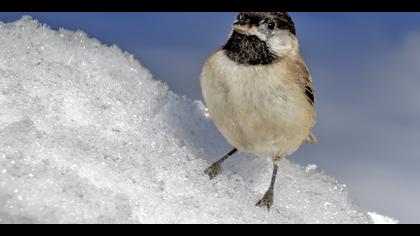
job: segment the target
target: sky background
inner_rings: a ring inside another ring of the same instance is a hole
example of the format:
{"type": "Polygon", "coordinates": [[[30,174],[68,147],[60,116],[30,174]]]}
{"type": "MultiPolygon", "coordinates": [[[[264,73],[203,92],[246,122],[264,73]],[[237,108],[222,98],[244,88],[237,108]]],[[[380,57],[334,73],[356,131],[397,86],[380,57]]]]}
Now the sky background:
{"type": "MultiPolygon", "coordinates": [[[[297,13],[290,13],[295,23],[302,53],[312,74],[317,95],[316,103],[317,121],[314,131],[319,141],[316,145],[304,145],[290,158],[301,164],[316,164],[322,170],[347,185],[352,199],[362,207],[399,219],[403,223],[420,223],[420,116],[420,13],[297,13]]],[[[173,91],[195,99],[201,99],[199,76],[202,64],[210,53],[226,41],[235,13],[0,13],[0,21],[7,22],[14,21],[27,14],[55,29],[64,28],[83,31],[109,45],[114,44],[133,55],[154,74],[155,78],[166,82],[173,91]]]]}

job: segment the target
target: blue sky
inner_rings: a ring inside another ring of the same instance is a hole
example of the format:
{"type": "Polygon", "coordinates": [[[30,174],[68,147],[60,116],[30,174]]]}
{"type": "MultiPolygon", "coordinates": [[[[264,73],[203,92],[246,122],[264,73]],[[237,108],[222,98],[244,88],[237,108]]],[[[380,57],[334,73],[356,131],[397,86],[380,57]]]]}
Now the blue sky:
{"type": "MultiPolygon", "coordinates": [[[[295,22],[302,52],[312,74],[317,94],[316,108],[317,112],[317,124],[314,131],[320,142],[315,145],[305,145],[290,158],[303,164],[315,163],[323,170],[347,185],[352,198],[361,206],[396,218],[407,223],[420,223],[420,186],[418,182],[420,175],[420,63],[420,13],[299,13],[290,13],[295,22]]],[[[236,13],[0,13],[0,21],[15,21],[23,15],[28,15],[57,29],[61,27],[73,30],[81,30],[109,45],[114,44],[134,55],[154,74],[155,78],[166,82],[173,91],[195,99],[202,99],[198,78],[202,64],[208,55],[225,41],[230,30],[230,24],[236,13]]]]}

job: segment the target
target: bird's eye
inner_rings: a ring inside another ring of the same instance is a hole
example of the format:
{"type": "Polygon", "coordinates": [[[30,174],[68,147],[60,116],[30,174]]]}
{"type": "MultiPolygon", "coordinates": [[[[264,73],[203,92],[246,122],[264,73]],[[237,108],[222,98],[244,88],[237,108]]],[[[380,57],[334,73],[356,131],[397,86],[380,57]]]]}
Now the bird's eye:
{"type": "Polygon", "coordinates": [[[267,26],[269,28],[267,29],[274,30],[275,26],[276,26],[274,22],[269,22],[267,26]]]}
{"type": "Polygon", "coordinates": [[[243,16],[244,15],[240,14],[237,16],[237,20],[241,21],[242,19],[243,21],[243,16]]]}

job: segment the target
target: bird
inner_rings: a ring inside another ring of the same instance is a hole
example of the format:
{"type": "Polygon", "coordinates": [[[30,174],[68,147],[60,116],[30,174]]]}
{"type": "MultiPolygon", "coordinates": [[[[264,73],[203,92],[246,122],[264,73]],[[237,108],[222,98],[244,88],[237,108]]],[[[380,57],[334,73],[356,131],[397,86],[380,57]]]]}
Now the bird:
{"type": "Polygon", "coordinates": [[[304,143],[316,143],[317,139],[312,132],[315,122],[315,91],[312,81],[312,77],[300,51],[294,22],[287,12],[240,12],[234,20],[226,43],[214,51],[204,62],[200,75],[200,82],[204,103],[213,122],[218,130],[234,148],[220,159],[209,166],[204,172],[212,179],[222,172],[222,162],[238,152],[250,153],[265,158],[270,158],[273,164],[273,170],[269,187],[261,199],[256,203],[257,207],[267,208],[268,212],[273,204],[273,193],[280,160],[290,156],[304,143]]]}

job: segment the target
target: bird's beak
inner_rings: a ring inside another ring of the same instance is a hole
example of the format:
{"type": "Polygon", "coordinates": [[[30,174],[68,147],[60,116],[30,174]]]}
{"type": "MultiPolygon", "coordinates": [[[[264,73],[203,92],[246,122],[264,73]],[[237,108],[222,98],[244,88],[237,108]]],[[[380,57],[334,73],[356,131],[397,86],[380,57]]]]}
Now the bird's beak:
{"type": "Polygon", "coordinates": [[[233,30],[239,33],[247,35],[252,35],[256,29],[257,28],[253,25],[248,23],[244,24],[238,23],[240,22],[235,22],[233,25],[233,30]]]}

